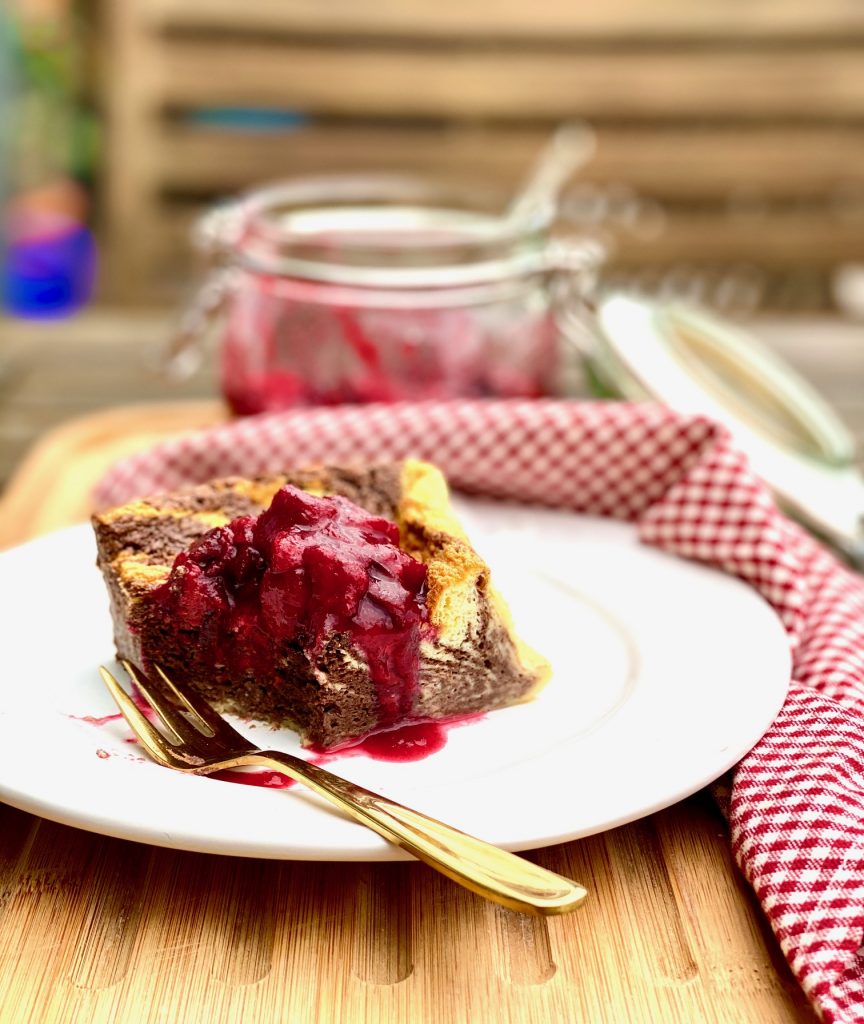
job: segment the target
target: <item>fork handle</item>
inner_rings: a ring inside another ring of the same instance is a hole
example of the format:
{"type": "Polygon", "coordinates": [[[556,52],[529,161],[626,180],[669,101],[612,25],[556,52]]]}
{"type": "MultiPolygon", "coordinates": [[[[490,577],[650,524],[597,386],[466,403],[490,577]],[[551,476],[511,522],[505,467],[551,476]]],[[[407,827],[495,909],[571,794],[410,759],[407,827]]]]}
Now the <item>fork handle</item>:
{"type": "Polygon", "coordinates": [[[260,751],[243,757],[243,763],[279,768],[292,778],[305,784],[359,822],[471,891],[514,910],[549,915],[568,912],[580,904],[588,894],[583,887],[542,867],[335,775],[322,768],[280,751],[260,751]]]}

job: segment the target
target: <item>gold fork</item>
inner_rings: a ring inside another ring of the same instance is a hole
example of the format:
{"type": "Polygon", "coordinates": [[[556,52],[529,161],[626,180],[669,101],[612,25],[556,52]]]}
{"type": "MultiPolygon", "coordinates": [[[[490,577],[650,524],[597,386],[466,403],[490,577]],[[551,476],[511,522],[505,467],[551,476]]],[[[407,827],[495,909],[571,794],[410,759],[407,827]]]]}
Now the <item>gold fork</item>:
{"type": "Polygon", "coordinates": [[[546,915],[565,913],[577,907],[586,897],[586,890],[570,880],[348,781],[288,753],[254,747],[196,693],[182,691],[158,666],[154,666],[161,682],[158,686],[132,663],[120,662],[160,720],[165,735],[154,727],[108,669],[100,665],[100,673],[125,718],[146,751],[157,763],[177,770],[202,775],[239,766],[276,767],[298,782],[304,783],[353,818],[448,877],[477,894],[515,910],[546,915]]]}

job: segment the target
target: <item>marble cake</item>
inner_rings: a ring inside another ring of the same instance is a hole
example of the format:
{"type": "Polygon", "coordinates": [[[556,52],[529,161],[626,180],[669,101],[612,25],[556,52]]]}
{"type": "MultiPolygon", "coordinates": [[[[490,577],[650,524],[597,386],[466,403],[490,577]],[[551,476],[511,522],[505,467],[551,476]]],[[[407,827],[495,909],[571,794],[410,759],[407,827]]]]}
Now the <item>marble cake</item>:
{"type": "Polygon", "coordinates": [[[146,668],[156,662],[181,683],[193,685],[219,709],[297,730],[307,746],[331,750],[407,723],[457,718],[527,700],[549,675],[549,665],[515,636],[507,607],[491,584],[489,569],[471,545],[451,509],[446,481],[436,467],[409,460],[361,467],[319,466],[253,479],[228,478],[127,504],[93,516],[100,567],[109,591],[117,654],[146,668]]]}

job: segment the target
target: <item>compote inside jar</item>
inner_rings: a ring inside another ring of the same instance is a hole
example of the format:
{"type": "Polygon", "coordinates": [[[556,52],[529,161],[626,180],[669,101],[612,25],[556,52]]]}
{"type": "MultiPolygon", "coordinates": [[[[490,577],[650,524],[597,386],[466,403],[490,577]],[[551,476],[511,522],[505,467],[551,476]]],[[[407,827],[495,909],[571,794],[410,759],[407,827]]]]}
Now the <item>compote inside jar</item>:
{"type": "Polygon", "coordinates": [[[548,216],[523,224],[467,204],[445,203],[430,185],[404,178],[335,177],[299,180],[261,189],[207,214],[196,229],[199,243],[219,260],[219,303],[222,313],[220,356],[222,391],[235,414],[251,414],[305,405],[473,397],[537,397],[557,392],[559,345],[552,285],[563,273],[574,279],[597,267],[598,250],[581,239],[552,238],[548,216]]]}

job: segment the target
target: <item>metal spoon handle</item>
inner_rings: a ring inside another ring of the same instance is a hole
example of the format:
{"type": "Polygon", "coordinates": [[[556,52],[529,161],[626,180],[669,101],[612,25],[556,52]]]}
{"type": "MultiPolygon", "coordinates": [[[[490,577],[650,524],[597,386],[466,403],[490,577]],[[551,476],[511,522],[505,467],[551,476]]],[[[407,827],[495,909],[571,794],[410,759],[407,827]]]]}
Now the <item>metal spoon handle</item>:
{"type": "Polygon", "coordinates": [[[511,202],[505,216],[507,220],[516,223],[530,222],[537,216],[556,204],[559,191],[576,169],[590,160],[596,149],[596,137],[590,126],[583,122],[569,122],[560,126],[541,152],[528,178],[511,202]]]}

